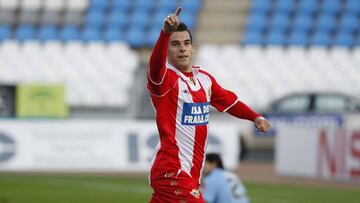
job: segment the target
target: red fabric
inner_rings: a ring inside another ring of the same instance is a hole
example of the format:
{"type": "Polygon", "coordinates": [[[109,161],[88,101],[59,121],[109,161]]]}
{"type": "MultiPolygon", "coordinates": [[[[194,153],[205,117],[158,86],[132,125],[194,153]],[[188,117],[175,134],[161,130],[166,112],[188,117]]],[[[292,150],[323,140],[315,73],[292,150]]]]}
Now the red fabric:
{"type": "Polygon", "coordinates": [[[245,119],[252,121],[254,121],[257,117],[261,116],[261,115],[254,111],[249,107],[247,105],[240,101],[238,101],[234,106],[230,108],[227,112],[228,113],[238,118],[245,119]]]}
{"type": "Polygon", "coordinates": [[[165,173],[160,176],[156,177],[152,182],[152,187],[154,191],[151,199],[149,203],[174,203],[172,202],[181,203],[205,203],[201,193],[199,191],[199,184],[192,178],[182,171],[177,177],[175,171],[165,173]],[[195,190],[197,190],[195,196],[193,195],[195,190]]]}
{"type": "Polygon", "coordinates": [[[151,80],[155,83],[160,83],[162,79],[163,79],[166,72],[166,61],[168,48],[168,44],[170,39],[170,34],[165,34],[162,30],[159,37],[159,38],[153,49],[152,54],[150,58],[149,71],[149,76],[151,80]]]}

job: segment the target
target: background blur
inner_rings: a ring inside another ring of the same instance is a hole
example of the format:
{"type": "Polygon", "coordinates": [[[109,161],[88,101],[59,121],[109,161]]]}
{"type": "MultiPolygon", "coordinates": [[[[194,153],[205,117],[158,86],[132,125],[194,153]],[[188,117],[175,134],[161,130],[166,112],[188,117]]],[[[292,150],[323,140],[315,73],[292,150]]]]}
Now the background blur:
{"type": "Polygon", "coordinates": [[[212,110],[211,125],[208,141],[208,151],[221,153],[226,167],[236,172],[245,183],[252,202],[360,202],[360,0],[352,0],[0,0],[0,202],[146,202],[152,194],[146,179],[153,150],[158,142],[158,137],[154,119],[154,113],[146,87],[146,71],[152,47],[157,40],[164,18],[179,6],[184,6],[179,19],[186,23],[193,33],[195,50],[194,64],[213,74],[222,86],[234,91],[241,100],[268,117],[274,127],[266,134],[257,132],[250,122],[238,120],[212,110]]]}

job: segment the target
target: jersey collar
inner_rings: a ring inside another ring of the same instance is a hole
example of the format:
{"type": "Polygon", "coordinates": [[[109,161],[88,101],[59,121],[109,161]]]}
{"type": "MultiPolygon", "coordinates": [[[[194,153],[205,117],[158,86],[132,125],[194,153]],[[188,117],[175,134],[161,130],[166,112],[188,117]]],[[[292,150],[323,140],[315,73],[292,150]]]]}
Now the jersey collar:
{"type": "MultiPolygon", "coordinates": [[[[192,82],[189,77],[186,76],[180,71],[169,63],[167,61],[166,67],[167,65],[167,68],[172,70],[176,72],[182,79],[191,83],[192,83],[192,82]]],[[[198,66],[192,66],[192,68],[193,78],[196,83],[197,79],[200,67],[198,66]]]]}

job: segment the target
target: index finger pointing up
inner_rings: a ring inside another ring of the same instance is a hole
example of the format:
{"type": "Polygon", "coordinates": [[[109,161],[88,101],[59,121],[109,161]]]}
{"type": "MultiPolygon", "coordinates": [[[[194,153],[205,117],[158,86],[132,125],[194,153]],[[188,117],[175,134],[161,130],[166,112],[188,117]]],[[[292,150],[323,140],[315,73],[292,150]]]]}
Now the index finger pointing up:
{"type": "Polygon", "coordinates": [[[175,15],[178,16],[179,16],[180,13],[182,9],[182,7],[178,7],[175,12],[175,15]]]}

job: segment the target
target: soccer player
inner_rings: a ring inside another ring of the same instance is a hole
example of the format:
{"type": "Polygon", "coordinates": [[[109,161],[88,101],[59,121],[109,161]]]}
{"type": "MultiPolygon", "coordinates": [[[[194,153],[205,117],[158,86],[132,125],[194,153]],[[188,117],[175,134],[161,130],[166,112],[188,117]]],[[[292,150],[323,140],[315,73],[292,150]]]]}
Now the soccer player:
{"type": "Polygon", "coordinates": [[[179,23],[180,6],[175,13],[166,17],[159,37],[153,49],[148,70],[148,82],[147,87],[151,96],[152,103],[156,112],[156,121],[160,138],[160,142],[156,149],[149,177],[150,183],[154,191],[151,199],[152,203],[186,202],[203,203],[204,201],[199,189],[202,168],[204,164],[206,140],[208,129],[210,105],[222,112],[226,112],[236,117],[253,121],[257,129],[265,132],[270,128],[270,124],[260,115],[241,102],[233,92],[224,89],[220,86],[212,75],[199,67],[190,65],[194,51],[192,35],[184,23],[179,23]]]}
{"type": "Polygon", "coordinates": [[[244,186],[241,181],[236,174],[230,172],[224,169],[223,164],[221,158],[218,154],[214,153],[206,154],[206,158],[204,170],[205,177],[202,183],[201,191],[206,202],[209,203],[249,203],[249,200],[246,194],[246,190],[244,186]]]}

